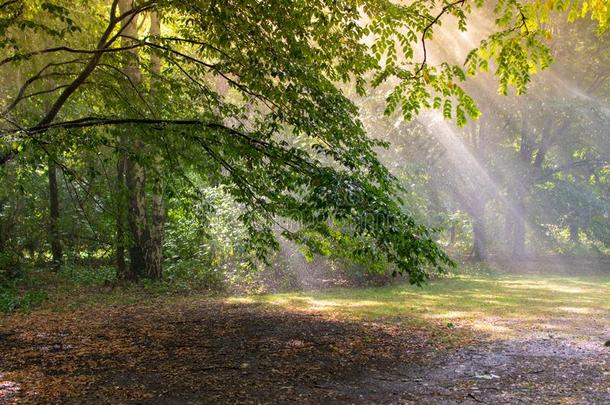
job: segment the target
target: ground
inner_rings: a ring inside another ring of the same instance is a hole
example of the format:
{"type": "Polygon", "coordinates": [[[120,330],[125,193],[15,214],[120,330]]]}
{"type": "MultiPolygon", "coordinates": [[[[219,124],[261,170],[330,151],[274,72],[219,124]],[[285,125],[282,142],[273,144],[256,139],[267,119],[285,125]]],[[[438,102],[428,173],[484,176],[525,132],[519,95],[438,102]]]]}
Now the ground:
{"type": "Polygon", "coordinates": [[[610,348],[603,345],[610,337],[610,275],[552,276],[472,273],[434,281],[421,289],[400,284],[388,287],[224,298],[195,297],[163,298],[129,304],[99,304],[77,310],[38,310],[28,314],[14,314],[0,319],[0,402],[31,403],[477,403],[610,403],[610,348]]]}

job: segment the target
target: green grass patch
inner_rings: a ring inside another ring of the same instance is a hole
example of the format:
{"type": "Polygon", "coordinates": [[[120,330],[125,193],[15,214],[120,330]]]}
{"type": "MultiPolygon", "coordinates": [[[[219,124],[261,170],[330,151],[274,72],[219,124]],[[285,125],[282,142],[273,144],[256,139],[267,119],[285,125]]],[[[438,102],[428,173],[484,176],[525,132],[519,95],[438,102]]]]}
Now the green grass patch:
{"type": "Polygon", "coordinates": [[[469,271],[464,274],[432,281],[421,288],[407,285],[354,289],[335,289],[322,291],[289,293],[231,298],[231,302],[258,302],[294,310],[320,311],[329,315],[367,321],[388,320],[407,323],[426,323],[435,319],[453,328],[466,323],[477,325],[492,332],[507,332],[506,323],[512,321],[540,324],[550,319],[562,319],[566,323],[575,318],[583,319],[602,316],[610,309],[610,275],[569,276],[517,275],[469,271]],[[494,323],[492,319],[499,319],[503,322],[494,323]]]}
{"type": "MultiPolygon", "coordinates": [[[[511,333],[509,322],[515,321],[514,329],[528,323],[536,327],[557,319],[562,319],[564,328],[587,319],[607,322],[610,309],[610,273],[572,276],[563,275],[514,274],[495,272],[484,266],[461,266],[456,273],[430,282],[421,288],[404,284],[381,287],[333,289],[309,292],[297,292],[225,298],[230,302],[257,302],[288,310],[323,312],[327,316],[366,321],[383,321],[414,325],[441,324],[450,329],[471,326],[490,332],[511,333]]],[[[152,300],[173,301],[185,296],[194,298],[218,294],[204,287],[197,288],[190,284],[184,286],[172,279],[159,282],[144,281],[134,284],[116,284],[113,268],[87,268],[66,266],[59,274],[42,269],[29,269],[24,277],[0,288],[0,312],[28,311],[38,307],[54,311],[67,311],[105,305],[129,305],[152,300]]]]}

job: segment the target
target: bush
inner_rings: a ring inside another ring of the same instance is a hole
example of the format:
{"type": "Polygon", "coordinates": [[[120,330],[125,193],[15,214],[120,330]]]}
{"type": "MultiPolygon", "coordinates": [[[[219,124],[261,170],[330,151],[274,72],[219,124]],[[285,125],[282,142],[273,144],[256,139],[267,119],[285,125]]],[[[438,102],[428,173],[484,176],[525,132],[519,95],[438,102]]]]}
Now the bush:
{"type": "Polygon", "coordinates": [[[20,257],[16,254],[12,252],[0,252],[0,284],[5,283],[22,276],[22,269],[20,261],[20,257]]]}
{"type": "Polygon", "coordinates": [[[226,277],[224,269],[242,265],[247,255],[244,249],[244,241],[247,233],[239,220],[241,212],[239,206],[222,187],[202,187],[196,191],[197,199],[190,196],[183,196],[172,201],[168,209],[164,247],[164,280],[170,284],[170,289],[186,290],[193,288],[220,289],[223,285],[226,277]]]}
{"type": "Polygon", "coordinates": [[[220,290],[224,283],[224,272],[220,268],[213,266],[209,266],[198,260],[183,260],[167,266],[164,272],[164,281],[168,283],[172,290],[186,290],[202,288],[220,290]]]}
{"type": "Polygon", "coordinates": [[[84,266],[78,266],[66,264],[60,269],[59,276],[70,283],[87,287],[93,287],[115,282],[116,280],[116,271],[114,267],[105,266],[92,268],[84,266]]]}
{"type": "Polygon", "coordinates": [[[47,298],[47,294],[41,291],[27,291],[21,294],[18,289],[13,286],[0,287],[0,312],[4,312],[6,313],[15,311],[19,309],[27,311],[39,304],[47,298]]]}

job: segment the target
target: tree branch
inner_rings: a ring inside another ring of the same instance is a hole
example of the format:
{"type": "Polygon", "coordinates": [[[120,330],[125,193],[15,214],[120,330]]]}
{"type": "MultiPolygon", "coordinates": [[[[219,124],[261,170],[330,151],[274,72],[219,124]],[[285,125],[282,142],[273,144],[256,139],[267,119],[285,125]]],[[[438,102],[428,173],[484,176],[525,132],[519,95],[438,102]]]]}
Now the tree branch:
{"type": "Polygon", "coordinates": [[[422,32],[421,41],[423,52],[423,59],[419,67],[416,71],[414,75],[418,76],[421,72],[426,64],[427,60],[427,56],[426,37],[428,33],[438,22],[442,17],[445,14],[452,8],[458,5],[463,5],[467,0],[458,0],[449,4],[442,8],[441,12],[426,26],[424,28],[422,32]]]}

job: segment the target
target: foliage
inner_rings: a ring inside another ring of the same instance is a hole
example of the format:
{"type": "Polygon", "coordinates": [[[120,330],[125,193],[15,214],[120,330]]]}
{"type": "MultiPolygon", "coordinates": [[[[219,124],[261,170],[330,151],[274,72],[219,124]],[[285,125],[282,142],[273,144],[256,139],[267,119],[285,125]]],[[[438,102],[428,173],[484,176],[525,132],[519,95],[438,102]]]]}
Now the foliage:
{"type": "Polygon", "coordinates": [[[243,245],[246,238],[244,230],[239,221],[240,209],[222,187],[202,187],[193,194],[188,194],[179,199],[173,200],[168,212],[165,246],[165,256],[169,265],[168,270],[174,266],[191,267],[197,263],[199,267],[221,267],[230,261],[243,259],[245,254],[243,245]]]}
{"type": "MultiPolygon", "coordinates": [[[[0,312],[28,311],[39,305],[47,298],[47,294],[32,284],[29,273],[20,267],[14,267],[14,263],[9,259],[10,267],[8,267],[9,271],[6,271],[7,267],[0,267],[0,312]]],[[[3,264],[7,264],[5,261],[3,264]]]]}
{"type": "MultiPolygon", "coordinates": [[[[603,35],[607,25],[607,2],[531,2],[434,1],[405,4],[382,0],[300,1],[296,2],[239,0],[228,3],[176,0],[127,2],[128,11],[111,2],[68,0],[29,2],[18,0],[3,3],[0,10],[0,66],[6,79],[1,90],[0,161],[3,175],[12,185],[7,190],[23,187],[27,206],[18,207],[8,195],[1,215],[11,227],[9,245],[29,260],[47,260],[46,215],[44,172],[51,163],[60,168],[62,213],[58,232],[71,261],[107,260],[126,244],[132,254],[143,233],[131,225],[131,236],[116,236],[119,222],[134,219],[134,207],[127,208],[125,200],[137,192],[147,201],[157,192],[170,206],[166,243],[166,263],[175,274],[208,274],[226,260],[249,261],[252,268],[266,262],[277,247],[277,230],[312,253],[334,253],[377,270],[387,265],[416,284],[453,263],[437,244],[438,232],[425,226],[405,204],[403,184],[380,162],[378,151],[389,144],[367,134],[357,106],[346,94],[350,91],[363,97],[373,89],[387,88],[383,110],[387,114],[398,112],[409,121],[424,109],[435,109],[461,126],[481,113],[464,85],[468,76],[493,67],[503,94],[511,87],[524,93],[533,73],[550,65],[549,28],[544,24],[564,12],[572,19],[591,17],[603,35]],[[464,67],[442,60],[432,65],[428,51],[443,21],[455,21],[459,31],[466,31],[477,7],[493,15],[494,29],[466,59],[464,67]],[[141,191],[117,185],[117,163],[124,161],[142,170],[141,191]],[[195,196],[200,187],[221,189],[227,200],[201,204],[195,196]],[[215,231],[216,241],[204,233],[218,209],[233,211],[215,231]],[[163,17],[162,33],[153,32],[150,14],[163,17]]],[[[153,214],[142,207],[139,226],[153,214]]]]}
{"type": "Polygon", "coordinates": [[[110,267],[89,268],[84,266],[64,265],[60,271],[59,276],[72,284],[84,287],[90,287],[108,285],[116,281],[116,272],[114,268],[110,267]]]}
{"type": "Polygon", "coordinates": [[[20,261],[18,256],[13,252],[0,252],[0,284],[7,282],[18,277],[22,270],[20,261]]]}
{"type": "Polygon", "coordinates": [[[48,297],[45,292],[38,291],[31,291],[21,292],[14,288],[15,287],[0,286],[0,312],[10,313],[17,310],[28,311],[37,306],[48,297]]]}

